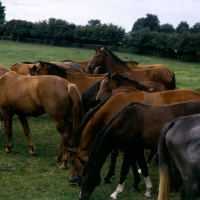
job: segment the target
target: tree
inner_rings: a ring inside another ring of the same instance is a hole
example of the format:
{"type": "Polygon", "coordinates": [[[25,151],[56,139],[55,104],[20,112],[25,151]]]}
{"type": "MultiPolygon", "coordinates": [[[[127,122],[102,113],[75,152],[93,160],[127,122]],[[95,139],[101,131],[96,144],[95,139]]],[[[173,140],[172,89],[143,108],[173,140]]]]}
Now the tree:
{"type": "Polygon", "coordinates": [[[141,18],[137,19],[137,20],[134,24],[131,31],[138,31],[143,29],[144,27],[145,22],[145,18],[141,18]]]}
{"type": "Polygon", "coordinates": [[[4,27],[5,21],[5,6],[3,6],[1,0],[0,2],[0,34],[2,32],[4,27]]]}
{"type": "Polygon", "coordinates": [[[176,29],[176,32],[181,34],[182,33],[186,31],[189,31],[189,26],[187,22],[185,21],[181,21],[176,29]]]}
{"type": "Polygon", "coordinates": [[[96,19],[94,20],[89,20],[88,22],[88,26],[92,26],[90,27],[95,28],[101,26],[101,21],[96,19]]]}
{"type": "Polygon", "coordinates": [[[174,33],[175,31],[174,27],[173,26],[173,25],[167,23],[162,25],[161,24],[159,32],[168,33],[174,33]]]}
{"type": "Polygon", "coordinates": [[[200,33],[200,22],[199,22],[195,24],[190,30],[192,33],[200,33]]]}
{"type": "Polygon", "coordinates": [[[132,30],[133,31],[137,31],[141,30],[145,28],[149,28],[151,32],[152,31],[158,31],[160,27],[159,23],[160,23],[158,18],[157,15],[150,14],[146,14],[146,18],[141,18],[137,19],[137,20],[134,24],[132,30]]]}

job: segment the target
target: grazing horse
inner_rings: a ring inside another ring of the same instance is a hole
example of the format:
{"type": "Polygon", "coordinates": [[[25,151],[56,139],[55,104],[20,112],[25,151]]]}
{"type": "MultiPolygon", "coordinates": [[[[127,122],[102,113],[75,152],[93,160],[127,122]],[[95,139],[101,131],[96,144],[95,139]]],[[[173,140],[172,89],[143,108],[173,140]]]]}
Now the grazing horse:
{"type": "Polygon", "coordinates": [[[39,66],[35,66],[29,69],[29,75],[33,76],[36,75],[54,75],[59,76],[76,85],[80,92],[82,94],[92,86],[99,81],[103,79],[105,75],[101,74],[93,75],[95,74],[89,74],[82,72],[78,70],[72,69],[68,69],[57,66],[47,62],[41,61],[39,61],[39,66]]]}
{"type": "MultiPolygon", "coordinates": [[[[74,148],[71,149],[71,153],[70,180],[73,183],[78,183],[80,186],[82,179],[80,175],[84,165],[88,158],[89,153],[95,137],[96,135],[108,122],[118,111],[132,102],[139,102],[155,106],[159,105],[163,105],[176,103],[191,100],[196,100],[200,101],[200,93],[195,91],[189,90],[172,90],[154,93],[150,93],[142,92],[132,88],[125,88],[121,89],[120,86],[112,95],[107,101],[106,99],[88,113],[81,123],[79,131],[77,134],[76,141],[74,148]]],[[[108,183],[110,178],[114,175],[115,171],[115,163],[117,155],[112,157],[111,156],[112,162],[107,176],[104,178],[108,183]]]]}
{"type": "Polygon", "coordinates": [[[103,99],[107,97],[109,95],[116,89],[121,86],[125,86],[134,87],[135,85],[135,88],[141,91],[148,92],[157,92],[166,91],[167,89],[162,85],[158,83],[150,81],[144,82],[139,82],[135,80],[132,80],[117,73],[107,73],[100,83],[100,88],[96,98],[99,99],[103,99]]]}
{"type": "MultiPolygon", "coordinates": [[[[143,149],[156,149],[161,130],[163,125],[171,121],[176,118],[189,115],[196,114],[200,113],[200,101],[188,101],[175,104],[160,106],[153,106],[137,103],[132,103],[123,109],[113,117],[103,129],[99,132],[91,151],[90,150],[89,158],[87,162],[84,167],[82,175],[83,180],[80,191],[79,199],[88,199],[88,198],[96,187],[99,185],[101,179],[100,174],[101,169],[107,158],[112,149],[117,147],[124,151],[124,154],[129,154],[133,155],[138,161],[142,153],[143,149]]],[[[130,162],[129,162],[124,171],[124,168],[121,169],[121,174],[124,178],[122,180],[124,181],[129,170],[130,162]]],[[[122,185],[123,181],[118,184],[122,185]]],[[[115,197],[116,199],[116,193],[114,193],[115,197]]]]}
{"type": "Polygon", "coordinates": [[[77,130],[83,116],[83,112],[81,98],[80,94],[76,86],[59,77],[52,76],[30,77],[26,76],[18,75],[14,72],[8,72],[0,78],[0,111],[4,119],[5,123],[5,131],[8,135],[8,143],[6,148],[6,152],[10,152],[12,147],[12,115],[17,114],[23,127],[24,131],[27,136],[31,154],[34,154],[34,145],[31,138],[28,123],[26,116],[34,116],[41,115],[45,113],[49,114],[54,123],[56,128],[60,135],[62,140],[60,149],[57,158],[58,161],[62,156],[63,162],[61,167],[65,168],[67,163],[67,156],[66,149],[73,141],[74,134],[77,130]],[[72,124],[70,123],[68,118],[72,119],[72,124]]]}
{"type": "Polygon", "coordinates": [[[135,80],[142,81],[151,81],[160,83],[168,89],[175,89],[176,87],[175,77],[174,73],[162,68],[154,68],[137,70],[129,67],[124,64],[125,63],[120,63],[116,58],[116,56],[111,56],[114,54],[107,53],[108,50],[103,48],[95,52],[92,58],[88,64],[88,68],[92,70],[94,70],[96,67],[101,65],[103,69],[103,73],[112,72],[116,72],[122,75],[135,80]]]}
{"type": "Polygon", "coordinates": [[[173,188],[178,188],[183,185],[181,196],[181,200],[196,200],[200,195],[200,167],[199,163],[200,147],[200,128],[199,124],[200,120],[200,113],[195,115],[187,116],[176,119],[165,126],[162,131],[158,144],[159,161],[160,177],[159,189],[158,200],[166,200],[170,199],[170,193],[173,188]]]}

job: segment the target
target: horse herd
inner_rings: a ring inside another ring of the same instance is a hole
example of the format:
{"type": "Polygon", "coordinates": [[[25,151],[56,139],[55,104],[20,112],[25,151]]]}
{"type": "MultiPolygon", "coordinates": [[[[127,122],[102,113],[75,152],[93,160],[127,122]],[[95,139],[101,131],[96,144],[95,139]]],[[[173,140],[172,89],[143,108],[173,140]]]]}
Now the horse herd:
{"type": "Polygon", "coordinates": [[[200,151],[200,127],[198,123],[200,119],[200,93],[192,90],[184,89],[176,89],[176,81],[175,74],[168,68],[160,64],[141,66],[135,61],[123,61],[111,51],[104,47],[94,52],[91,60],[83,62],[77,62],[70,60],[59,62],[50,62],[42,61],[17,63],[9,68],[0,65],[0,121],[4,120],[5,132],[9,138],[5,151],[10,153],[12,146],[12,116],[17,114],[28,140],[30,154],[35,154],[35,147],[30,135],[30,130],[26,116],[37,116],[46,113],[51,117],[58,132],[62,138],[60,148],[56,157],[56,161],[62,161],[61,168],[67,168],[70,162],[70,183],[80,186],[79,199],[83,200],[88,199],[101,180],[100,172],[109,154],[111,154],[111,160],[109,170],[103,181],[107,184],[115,173],[115,168],[119,150],[123,153],[123,161],[120,173],[119,183],[115,191],[111,194],[110,199],[117,199],[117,195],[123,191],[125,180],[131,166],[133,171],[134,181],[131,191],[138,191],[138,187],[141,180],[137,167],[138,163],[146,184],[145,197],[151,197],[152,184],[148,171],[148,165],[153,155],[158,153],[160,179],[158,191],[158,200],[170,200],[170,194],[174,189],[178,190],[182,185],[181,200],[192,200],[200,197],[200,181],[198,158],[200,151]],[[150,150],[147,161],[144,155],[144,149],[150,150]]]}

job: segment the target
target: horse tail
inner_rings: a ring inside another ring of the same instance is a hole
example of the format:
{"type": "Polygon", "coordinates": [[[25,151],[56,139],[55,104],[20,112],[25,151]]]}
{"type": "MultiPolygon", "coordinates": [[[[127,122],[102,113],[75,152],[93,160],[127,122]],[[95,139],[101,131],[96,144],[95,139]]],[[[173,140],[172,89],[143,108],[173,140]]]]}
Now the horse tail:
{"type": "Polygon", "coordinates": [[[169,89],[170,90],[176,89],[176,80],[175,75],[172,71],[172,81],[171,85],[169,89]]]}
{"type": "Polygon", "coordinates": [[[172,121],[164,126],[161,132],[161,135],[158,142],[158,146],[159,162],[159,170],[160,176],[159,189],[158,200],[166,200],[170,199],[171,183],[171,177],[172,169],[171,162],[171,158],[167,148],[166,142],[165,140],[167,132],[172,128],[175,123],[176,122],[172,121]]]}
{"type": "Polygon", "coordinates": [[[83,119],[84,115],[83,107],[82,104],[81,95],[78,89],[75,84],[70,83],[69,85],[68,83],[68,92],[71,99],[73,103],[71,110],[72,116],[72,130],[73,136],[74,138],[74,133],[75,135],[77,131],[82,119],[83,119]]]}

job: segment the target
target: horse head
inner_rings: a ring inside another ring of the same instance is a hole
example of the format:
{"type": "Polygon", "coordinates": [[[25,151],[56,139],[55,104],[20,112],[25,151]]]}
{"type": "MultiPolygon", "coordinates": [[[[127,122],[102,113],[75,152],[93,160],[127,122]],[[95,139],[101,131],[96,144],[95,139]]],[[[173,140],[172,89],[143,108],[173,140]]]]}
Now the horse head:
{"type": "Polygon", "coordinates": [[[82,174],[83,181],[82,183],[79,195],[79,199],[81,200],[85,200],[89,199],[90,196],[94,190],[100,183],[101,179],[100,174],[100,170],[98,170],[98,166],[97,166],[89,160],[85,165],[82,174]]]}
{"type": "Polygon", "coordinates": [[[112,73],[106,73],[105,77],[104,78],[100,83],[100,88],[98,93],[96,97],[96,100],[100,101],[104,99],[110,95],[116,88],[117,90],[118,85],[117,85],[118,83],[116,77],[118,77],[118,73],[110,74],[112,73]]]}
{"type": "Polygon", "coordinates": [[[101,65],[102,65],[104,56],[104,51],[105,53],[106,49],[102,48],[99,50],[95,49],[95,52],[92,57],[88,64],[88,68],[89,70],[93,70],[97,67],[101,65]]]}
{"type": "Polygon", "coordinates": [[[84,166],[88,159],[88,156],[84,155],[82,155],[75,149],[69,149],[66,151],[70,152],[70,183],[73,184],[80,186],[81,186],[82,182],[82,175],[81,177],[82,170],[84,167],[84,166]]]}

